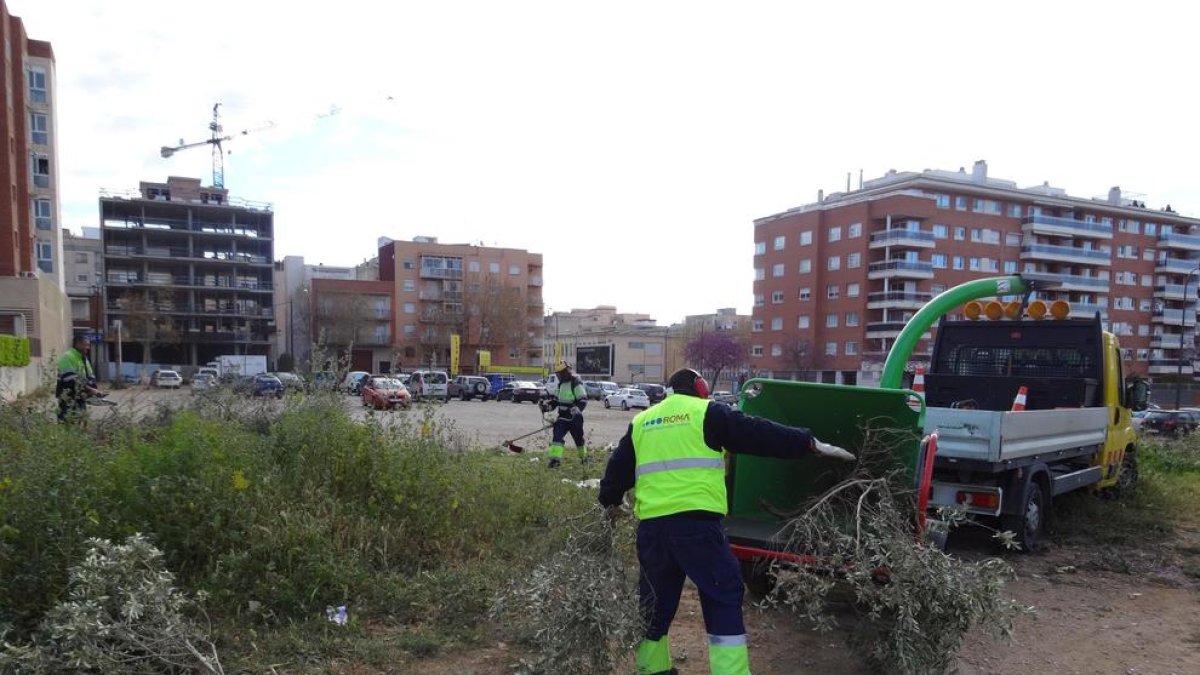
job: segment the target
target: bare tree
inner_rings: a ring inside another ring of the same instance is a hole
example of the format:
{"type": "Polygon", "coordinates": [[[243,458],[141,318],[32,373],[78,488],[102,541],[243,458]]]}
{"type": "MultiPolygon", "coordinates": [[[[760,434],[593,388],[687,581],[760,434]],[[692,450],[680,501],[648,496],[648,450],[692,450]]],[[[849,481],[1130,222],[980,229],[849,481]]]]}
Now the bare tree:
{"type": "Polygon", "coordinates": [[[526,295],[522,287],[504,284],[498,275],[488,274],[473,276],[466,285],[464,293],[464,306],[468,308],[469,319],[463,326],[464,339],[467,344],[478,349],[493,349],[506,348],[524,354],[530,349],[529,324],[526,295]]]}
{"type": "Polygon", "coordinates": [[[362,295],[349,293],[340,294],[331,293],[321,296],[318,306],[313,309],[315,313],[315,331],[321,343],[328,347],[348,352],[355,344],[360,342],[373,321],[369,315],[367,301],[362,295]]]}
{"type": "Polygon", "coordinates": [[[684,355],[687,361],[706,375],[710,376],[713,383],[718,382],[722,371],[728,368],[736,368],[745,364],[746,358],[746,347],[728,331],[702,331],[684,346],[684,355]]]}
{"type": "Polygon", "coordinates": [[[810,341],[799,337],[787,345],[787,356],[790,363],[796,373],[803,379],[807,379],[808,372],[812,369],[814,358],[810,341]]]}

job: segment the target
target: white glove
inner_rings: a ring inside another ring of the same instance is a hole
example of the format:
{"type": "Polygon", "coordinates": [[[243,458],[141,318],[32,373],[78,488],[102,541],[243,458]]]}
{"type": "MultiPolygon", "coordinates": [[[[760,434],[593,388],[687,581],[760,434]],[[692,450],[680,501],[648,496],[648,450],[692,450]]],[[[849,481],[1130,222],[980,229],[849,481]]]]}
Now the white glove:
{"type": "Polygon", "coordinates": [[[576,406],[572,406],[569,410],[569,415],[573,418],[581,414],[581,409],[576,406]]]}
{"type": "Polygon", "coordinates": [[[840,447],[826,443],[814,437],[812,441],[812,447],[816,454],[820,456],[847,461],[855,461],[855,455],[840,447]]]}

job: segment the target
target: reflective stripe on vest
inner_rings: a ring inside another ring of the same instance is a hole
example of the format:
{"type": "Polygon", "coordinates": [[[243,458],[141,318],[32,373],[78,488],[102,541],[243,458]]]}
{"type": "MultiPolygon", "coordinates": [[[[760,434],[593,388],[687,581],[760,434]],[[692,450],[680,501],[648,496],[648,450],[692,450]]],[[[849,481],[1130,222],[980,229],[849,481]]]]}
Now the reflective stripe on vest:
{"type": "Polygon", "coordinates": [[[635,513],[643,520],[688,511],[707,511],[724,515],[728,511],[725,483],[725,464],[721,453],[706,446],[704,442],[704,422],[710,401],[678,393],[635,416],[632,423],[635,458],[636,496],[635,513]]]}

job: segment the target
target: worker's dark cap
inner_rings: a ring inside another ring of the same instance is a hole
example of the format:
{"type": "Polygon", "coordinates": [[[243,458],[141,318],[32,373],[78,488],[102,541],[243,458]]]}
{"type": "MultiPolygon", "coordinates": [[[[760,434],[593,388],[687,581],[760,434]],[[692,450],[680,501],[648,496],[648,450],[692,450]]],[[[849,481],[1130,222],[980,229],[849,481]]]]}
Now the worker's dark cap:
{"type": "Polygon", "coordinates": [[[688,368],[684,368],[677,371],[671,375],[668,381],[668,386],[676,393],[680,393],[696,395],[695,381],[702,376],[696,370],[688,368]]]}

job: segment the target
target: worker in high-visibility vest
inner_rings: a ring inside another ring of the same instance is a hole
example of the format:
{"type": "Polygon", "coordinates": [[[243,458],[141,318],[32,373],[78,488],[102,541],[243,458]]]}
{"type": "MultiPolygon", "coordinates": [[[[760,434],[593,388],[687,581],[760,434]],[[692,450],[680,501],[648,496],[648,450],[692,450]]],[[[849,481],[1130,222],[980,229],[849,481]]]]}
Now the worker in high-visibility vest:
{"type": "Polygon", "coordinates": [[[91,343],[84,334],[76,334],[71,347],[57,361],[57,378],[55,395],[59,405],[58,420],[64,423],[80,423],[86,421],[87,411],[87,401],[90,396],[104,396],[97,387],[97,380],[88,357],[91,347],[91,343]]]}
{"type": "Polygon", "coordinates": [[[548,468],[557,468],[561,463],[563,458],[565,437],[570,434],[579,454],[581,461],[587,461],[588,453],[585,441],[583,411],[588,401],[586,389],[582,381],[574,374],[571,364],[563,359],[555,363],[555,385],[547,387],[548,398],[539,403],[543,412],[549,412],[556,409],[558,416],[553,425],[551,443],[548,450],[549,460],[548,468]]]}
{"type": "Polygon", "coordinates": [[[710,400],[709,384],[696,370],[682,369],[673,374],[668,383],[672,393],[663,401],[636,416],[608,462],[600,487],[599,501],[615,519],[625,492],[636,487],[635,513],[638,517],[637,548],[641,570],[640,585],[641,610],[647,621],[647,633],[637,648],[636,663],[638,675],[674,673],[667,632],[678,606],[685,578],[690,578],[698,590],[708,636],[711,674],[746,675],[750,672],[742,605],[744,590],[739,564],[732,553],[721,522],[728,509],[723,451],[789,459],[818,455],[851,462],[855,457],[846,450],[817,440],[808,430],[749,416],[727,405],[710,400]]]}

